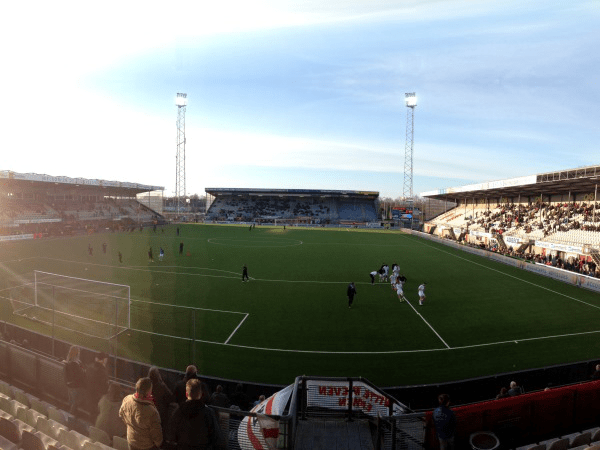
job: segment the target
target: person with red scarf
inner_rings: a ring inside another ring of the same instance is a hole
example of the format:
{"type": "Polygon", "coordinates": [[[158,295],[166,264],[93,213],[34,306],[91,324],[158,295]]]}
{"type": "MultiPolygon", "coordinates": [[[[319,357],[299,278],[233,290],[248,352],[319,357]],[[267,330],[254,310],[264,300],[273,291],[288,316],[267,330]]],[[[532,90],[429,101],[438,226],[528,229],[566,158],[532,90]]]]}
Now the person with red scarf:
{"type": "Polygon", "coordinates": [[[148,378],[140,378],[136,384],[136,393],[124,397],[121,407],[119,411],[119,415],[127,427],[127,439],[130,450],[143,450],[158,449],[161,445],[163,441],[163,436],[160,417],[152,396],[152,381],[148,378]]]}

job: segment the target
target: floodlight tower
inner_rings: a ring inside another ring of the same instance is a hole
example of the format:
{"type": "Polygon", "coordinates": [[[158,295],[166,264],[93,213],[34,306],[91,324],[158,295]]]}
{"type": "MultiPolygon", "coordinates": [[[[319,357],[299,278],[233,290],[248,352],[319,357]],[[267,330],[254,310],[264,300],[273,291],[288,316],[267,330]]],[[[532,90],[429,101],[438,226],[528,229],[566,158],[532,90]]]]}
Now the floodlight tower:
{"type": "Polygon", "coordinates": [[[414,134],[414,109],[417,104],[416,93],[405,93],[405,101],[406,105],[409,109],[407,112],[406,133],[405,152],[404,177],[403,196],[406,199],[413,197],[413,156],[414,134]]]}
{"type": "Polygon", "coordinates": [[[185,116],[187,101],[187,94],[183,93],[177,93],[176,99],[177,113],[177,140],[176,169],[176,182],[175,193],[177,200],[177,214],[180,215],[180,204],[183,203],[182,197],[185,197],[186,193],[185,157],[185,146],[186,142],[185,131],[185,116]]]}

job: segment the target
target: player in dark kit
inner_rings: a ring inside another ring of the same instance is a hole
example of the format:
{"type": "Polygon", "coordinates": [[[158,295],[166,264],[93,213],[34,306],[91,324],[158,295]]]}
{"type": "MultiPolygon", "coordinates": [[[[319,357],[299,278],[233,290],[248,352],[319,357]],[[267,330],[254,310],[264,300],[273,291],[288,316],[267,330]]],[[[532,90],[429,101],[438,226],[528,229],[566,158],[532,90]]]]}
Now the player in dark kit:
{"type": "Polygon", "coordinates": [[[352,302],[353,304],[353,299],[354,297],[357,293],[355,285],[352,281],[348,286],[347,290],[348,302],[348,308],[351,308],[352,302]]]}
{"type": "Polygon", "coordinates": [[[148,257],[150,262],[154,262],[153,259],[153,254],[152,247],[150,247],[148,253],[148,257]]]}
{"type": "Polygon", "coordinates": [[[118,258],[120,263],[124,262],[122,260],[122,258],[123,256],[121,252],[119,250],[118,254],[118,258]]]}
{"type": "Polygon", "coordinates": [[[179,249],[179,254],[182,255],[183,253],[184,243],[182,242],[180,242],[179,249]]]}
{"type": "Polygon", "coordinates": [[[90,243],[89,245],[88,243],[88,252],[90,256],[93,256],[93,248],[90,243]]]}
{"type": "Polygon", "coordinates": [[[246,265],[244,265],[243,268],[242,278],[242,282],[247,281],[249,281],[248,270],[246,265]]]}

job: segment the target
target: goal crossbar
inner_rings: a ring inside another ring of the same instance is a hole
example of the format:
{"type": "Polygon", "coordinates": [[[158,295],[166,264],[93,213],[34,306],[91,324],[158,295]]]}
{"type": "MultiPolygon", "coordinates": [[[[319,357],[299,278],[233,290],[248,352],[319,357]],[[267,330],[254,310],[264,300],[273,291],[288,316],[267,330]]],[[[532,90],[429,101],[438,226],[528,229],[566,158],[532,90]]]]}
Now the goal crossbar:
{"type": "Polygon", "coordinates": [[[126,285],[34,270],[33,291],[33,306],[41,317],[35,317],[40,321],[60,321],[60,327],[86,334],[90,333],[99,337],[112,339],[127,329],[131,328],[131,309],[130,286],[126,285]],[[51,315],[45,319],[41,318],[51,315]]]}

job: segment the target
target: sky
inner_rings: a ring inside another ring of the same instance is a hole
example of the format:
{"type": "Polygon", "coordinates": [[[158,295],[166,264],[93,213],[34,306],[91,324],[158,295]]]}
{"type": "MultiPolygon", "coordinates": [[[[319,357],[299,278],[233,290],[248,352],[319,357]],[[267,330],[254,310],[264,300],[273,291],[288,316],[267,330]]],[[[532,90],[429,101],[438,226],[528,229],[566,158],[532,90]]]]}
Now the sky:
{"type": "Polygon", "coordinates": [[[207,0],[159,2],[118,1],[88,2],[77,1],[13,2],[4,6],[0,24],[2,68],[0,75],[0,170],[132,182],[165,187],[165,196],[174,194],[176,180],[177,92],[186,93],[186,193],[203,195],[205,188],[330,189],[379,191],[382,198],[403,196],[407,119],[404,93],[415,92],[413,156],[413,193],[598,164],[600,137],[600,5],[599,1],[417,0],[207,0]]]}

